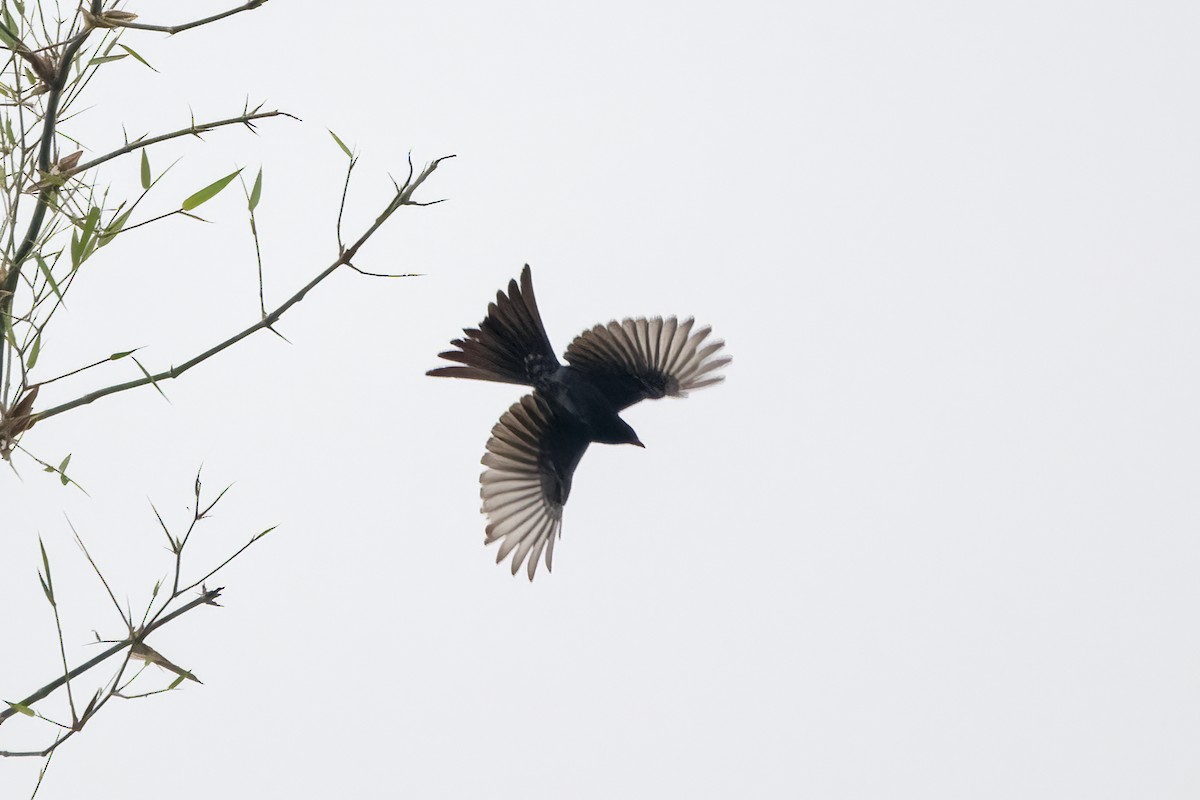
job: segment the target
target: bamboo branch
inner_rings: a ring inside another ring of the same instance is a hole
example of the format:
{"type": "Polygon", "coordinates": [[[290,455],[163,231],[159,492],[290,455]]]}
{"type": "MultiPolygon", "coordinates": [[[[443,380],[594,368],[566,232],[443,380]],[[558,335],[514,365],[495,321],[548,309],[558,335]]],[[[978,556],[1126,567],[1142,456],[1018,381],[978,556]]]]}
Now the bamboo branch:
{"type": "Polygon", "coordinates": [[[417,175],[400,187],[392,200],[371,226],[332,263],[278,307],[257,322],[181,364],[158,373],[93,391],[75,399],[33,415],[31,425],[107,396],[178,377],[193,367],[209,359],[259,330],[273,326],[290,308],[302,300],[314,288],[340,267],[349,264],[358,251],[395,211],[404,205],[429,205],[412,201],[412,195],[443,161],[454,156],[445,156],[431,162],[417,175]]]}
{"type": "MultiPolygon", "coordinates": [[[[101,653],[53,681],[47,684],[20,701],[19,705],[28,707],[51,694],[69,680],[75,678],[136,643],[145,639],[150,633],[200,605],[213,605],[224,589],[218,588],[205,591],[198,597],[170,613],[151,623],[135,635],[129,636],[113,645],[101,653]]],[[[0,724],[17,713],[14,707],[10,706],[0,710],[0,724]]],[[[0,756],[21,755],[44,755],[44,752],[32,753],[12,753],[0,750],[0,756]]]]}
{"type": "MultiPolygon", "coordinates": [[[[44,173],[49,173],[51,156],[60,103],[75,56],[82,47],[90,32],[91,28],[85,28],[67,44],[52,81],[47,81],[49,88],[36,166],[44,173]]],[[[12,258],[0,289],[0,316],[11,313],[13,297],[18,286],[21,267],[34,247],[52,197],[58,188],[52,182],[46,182],[39,191],[34,211],[25,235],[12,258]]],[[[102,4],[100,0],[91,0],[92,13],[99,13],[102,4]]],[[[0,371],[4,367],[0,361],[0,371]]]]}
{"type": "Polygon", "coordinates": [[[250,113],[236,117],[207,123],[193,124],[189,127],[157,136],[139,139],[113,151],[78,165],[72,169],[63,173],[64,178],[76,175],[112,159],[164,141],[189,135],[198,135],[219,127],[237,124],[248,124],[255,120],[279,116],[299,120],[294,115],[278,110],[273,110],[268,112],[250,113]]]}
{"type": "Polygon", "coordinates": [[[194,28],[209,24],[239,13],[255,9],[264,4],[268,0],[250,0],[242,6],[201,19],[186,23],[170,26],[157,25],[125,20],[105,18],[105,22],[113,27],[120,27],[141,30],[163,32],[173,35],[194,28]]]}

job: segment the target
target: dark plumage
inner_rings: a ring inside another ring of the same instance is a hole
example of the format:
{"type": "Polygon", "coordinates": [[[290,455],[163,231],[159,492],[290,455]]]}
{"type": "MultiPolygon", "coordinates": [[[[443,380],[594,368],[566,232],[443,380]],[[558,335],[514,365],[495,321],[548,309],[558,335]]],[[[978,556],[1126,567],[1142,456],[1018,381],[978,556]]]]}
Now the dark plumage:
{"type": "Polygon", "coordinates": [[[530,267],[524,266],[519,287],[515,280],[509,283],[507,295],[500,291],[477,329],[464,329],[465,338],[451,341],[456,348],[439,355],[458,364],[428,371],[428,375],[477,379],[531,386],[535,389],[505,412],[493,429],[482,462],[487,468],[481,475],[482,510],[487,516],[486,543],[501,541],[497,563],[515,550],[511,568],[514,575],[528,556],[528,575],[531,581],[544,550],[547,569],[551,569],[554,542],[561,534],[562,509],[568,498],[573,474],[590,442],[644,446],[618,412],[642,400],[674,396],[724,380],[713,372],[732,359],[717,356],[724,342],[705,342],[710,330],[707,326],[693,331],[693,319],[635,318],[596,326],[578,336],[565,351],[566,366],[559,363],[542,324],[532,287],[530,267]]]}

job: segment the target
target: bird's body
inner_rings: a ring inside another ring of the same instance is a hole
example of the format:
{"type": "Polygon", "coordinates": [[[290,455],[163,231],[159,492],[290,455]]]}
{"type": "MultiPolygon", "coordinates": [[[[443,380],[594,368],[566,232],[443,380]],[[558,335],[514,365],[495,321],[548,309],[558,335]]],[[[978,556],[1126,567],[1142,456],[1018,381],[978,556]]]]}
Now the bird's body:
{"type": "Polygon", "coordinates": [[[516,549],[512,567],[514,575],[529,554],[528,575],[532,579],[543,550],[550,569],[555,538],[561,533],[561,511],[569,495],[573,473],[590,443],[644,445],[618,412],[640,400],[674,396],[723,380],[711,373],[731,359],[714,355],[724,346],[720,341],[702,344],[710,329],[692,330],[693,320],[633,319],[596,326],[577,337],[565,353],[566,365],[559,362],[546,335],[534,297],[529,266],[524,267],[520,286],[511,280],[507,296],[501,291],[477,329],[465,329],[466,338],[451,342],[459,348],[439,355],[460,365],[429,370],[429,375],[469,378],[533,386],[534,391],[509,408],[494,428],[482,463],[489,468],[481,475],[483,511],[488,515],[487,542],[502,541],[497,562],[516,549]]]}
{"type": "Polygon", "coordinates": [[[598,385],[595,377],[574,367],[567,365],[559,367],[544,383],[535,387],[539,393],[552,407],[581,428],[590,442],[609,444],[641,444],[632,428],[621,418],[613,404],[598,385]]]}

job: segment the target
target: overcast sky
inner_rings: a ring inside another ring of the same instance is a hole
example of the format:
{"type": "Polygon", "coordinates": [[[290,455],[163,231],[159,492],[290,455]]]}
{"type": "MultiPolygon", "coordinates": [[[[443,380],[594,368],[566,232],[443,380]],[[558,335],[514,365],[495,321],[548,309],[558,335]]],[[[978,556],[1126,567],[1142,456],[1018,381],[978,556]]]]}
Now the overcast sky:
{"type": "MultiPolygon", "coordinates": [[[[197,576],[259,529],[280,526],[222,575],[225,608],[197,610],[153,635],[150,644],[206,681],[173,694],[112,705],[56,757],[40,797],[325,797],[1184,798],[1200,794],[1200,504],[1200,238],[1200,5],[1184,2],[885,2],[279,3],[176,37],[133,32],[125,39],[161,73],[127,59],[103,71],[72,131],[99,153],[132,136],[239,113],[247,95],[303,117],[151,149],[155,172],[183,156],[146,210],[160,212],[239,165],[266,175],[259,214],[268,304],[280,302],[336,257],[334,225],[346,161],[327,128],[361,153],[343,223],[349,239],[370,225],[406,164],[454,153],[419,194],[444,205],[400,210],[356,260],[365,271],[424,273],[406,281],[336,274],[282,319],[283,341],[264,332],[162,389],[111,397],[33,428],[23,444],[48,462],[72,452],[71,474],[90,494],[64,488],[25,459],[0,474],[5,521],[0,532],[0,697],[17,700],[55,675],[58,645],[36,576],[38,533],[52,556],[72,664],[91,656],[90,631],[120,635],[119,619],[72,542],[66,512],[123,598],[138,606],[171,564],[147,499],[174,525],[184,522],[196,468],[212,491],[236,484],[194,546],[197,576]],[[528,261],[551,342],[561,350],[585,327],[625,315],[693,315],[726,341],[734,360],[722,385],[626,412],[647,448],[593,446],[578,471],[551,574],[513,578],[484,545],[477,479],[488,432],[520,388],[424,377],[446,345],[528,261]]],[[[231,189],[203,208],[210,226],[177,218],[123,236],[88,263],[42,351],[42,378],[135,346],[150,369],[177,363],[257,319],[257,279],[241,191],[231,189]]],[[[139,374],[124,360],[43,393],[44,405],[139,374]]],[[[179,22],[226,8],[220,1],[130,4],[147,22],[179,22]]],[[[0,795],[25,796],[39,764],[0,762],[0,795]]],[[[100,173],[118,197],[136,190],[139,164],[129,157],[100,173]]],[[[51,729],[11,725],[0,730],[0,748],[50,739],[51,729]]]]}

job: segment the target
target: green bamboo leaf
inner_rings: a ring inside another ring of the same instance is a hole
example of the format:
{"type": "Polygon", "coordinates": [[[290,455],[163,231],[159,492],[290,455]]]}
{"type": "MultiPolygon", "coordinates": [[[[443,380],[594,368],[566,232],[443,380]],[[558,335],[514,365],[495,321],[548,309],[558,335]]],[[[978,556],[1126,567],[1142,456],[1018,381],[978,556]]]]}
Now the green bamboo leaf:
{"type": "Polygon", "coordinates": [[[338,135],[331,130],[328,130],[332,137],[341,149],[349,158],[353,159],[352,151],[347,146],[338,135]]]}
{"type": "Polygon", "coordinates": [[[49,286],[61,302],[63,301],[63,296],[59,287],[43,257],[39,254],[35,254],[35,258],[49,286]]]}
{"type": "Polygon", "coordinates": [[[108,225],[100,236],[97,243],[97,247],[106,245],[122,230],[134,208],[132,208],[119,215],[108,225]]]}
{"type": "Polygon", "coordinates": [[[163,398],[170,402],[165,393],[158,384],[158,383],[148,370],[144,367],[136,357],[131,358],[143,374],[150,382],[163,398]]]}
{"type": "Polygon", "coordinates": [[[239,175],[242,170],[240,169],[216,181],[185,199],[181,206],[184,211],[189,211],[199,206],[205,202],[211,199],[219,193],[235,178],[239,175]]]}
{"type": "Polygon", "coordinates": [[[39,535],[39,546],[41,553],[45,574],[45,578],[39,571],[39,581],[41,582],[44,593],[51,606],[56,606],[53,589],[52,579],[48,557],[44,545],[39,535]]]}
{"type": "Polygon", "coordinates": [[[29,354],[27,358],[26,366],[27,370],[32,370],[36,364],[40,353],[41,342],[39,333],[35,338],[29,354]]]}
{"type": "Polygon", "coordinates": [[[7,701],[5,701],[8,705],[16,711],[24,715],[31,717],[35,717],[35,712],[28,706],[18,703],[7,701]]]}
{"type": "Polygon", "coordinates": [[[38,542],[39,540],[39,547],[45,571],[47,582],[51,582],[51,575],[47,552],[44,547],[44,543],[39,535],[38,542]]]}
{"type": "Polygon", "coordinates": [[[175,679],[172,682],[168,687],[168,690],[173,690],[177,688],[185,679],[189,673],[184,674],[180,675],[175,679]]]}
{"type": "Polygon", "coordinates": [[[73,270],[78,268],[81,260],[82,252],[82,243],[78,235],[78,231],[73,231],[70,248],[72,265],[73,270]]]}
{"type": "MultiPolygon", "coordinates": [[[[95,707],[102,695],[103,689],[98,689],[89,702],[80,718],[82,720],[86,720],[90,718],[95,707]]],[[[97,641],[99,637],[97,633],[97,641]]]]}
{"type": "Polygon", "coordinates": [[[68,454],[63,460],[57,468],[60,478],[60,482],[65,486],[71,481],[66,474],[66,470],[71,458],[71,454],[68,454]]]}
{"type": "Polygon", "coordinates": [[[92,66],[116,61],[121,60],[129,56],[126,54],[95,57],[88,62],[88,66],[92,66]]]}
{"type": "Polygon", "coordinates": [[[143,148],[142,152],[140,172],[141,185],[144,190],[148,190],[151,185],[151,173],[147,150],[143,148]]]}
{"type": "Polygon", "coordinates": [[[18,11],[22,18],[25,14],[25,4],[20,0],[14,0],[14,4],[18,11]]]}
{"type": "Polygon", "coordinates": [[[3,316],[4,335],[7,340],[14,350],[19,349],[12,323],[12,318],[10,314],[5,313],[3,316]]]}
{"type": "Polygon", "coordinates": [[[100,219],[101,211],[99,207],[92,207],[85,218],[80,237],[81,246],[85,247],[91,243],[92,237],[98,225],[100,219]]]}
{"type": "Polygon", "coordinates": [[[117,45],[127,52],[131,56],[144,65],[157,73],[159,71],[155,68],[138,53],[126,45],[119,43],[117,45]]]}
{"type": "Polygon", "coordinates": [[[249,196],[249,209],[252,213],[258,204],[261,196],[263,174],[261,166],[249,196]]]}
{"type": "Polygon", "coordinates": [[[137,350],[129,350],[131,351],[126,351],[114,353],[110,356],[108,360],[113,361],[121,359],[131,355],[133,353],[137,350]]]}

